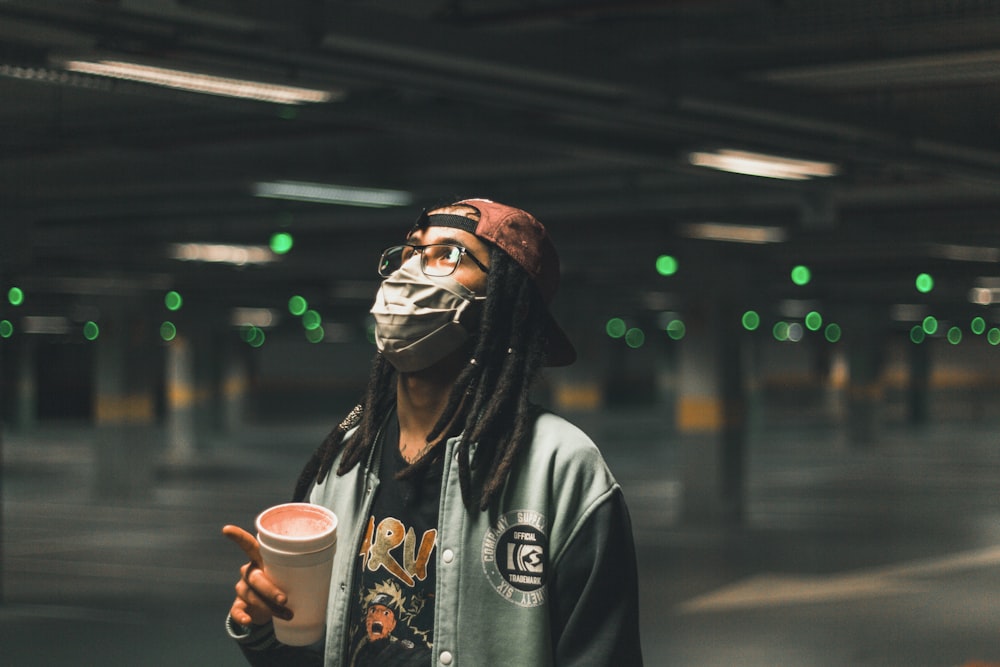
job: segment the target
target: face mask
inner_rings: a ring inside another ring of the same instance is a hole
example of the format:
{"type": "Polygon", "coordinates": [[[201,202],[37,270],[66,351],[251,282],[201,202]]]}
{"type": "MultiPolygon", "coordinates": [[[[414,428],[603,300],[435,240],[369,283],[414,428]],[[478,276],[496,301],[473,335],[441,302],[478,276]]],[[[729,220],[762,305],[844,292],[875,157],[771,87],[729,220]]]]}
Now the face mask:
{"type": "Polygon", "coordinates": [[[401,267],[383,281],[370,312],[375,318],[375,338],[378,349],[396,369],[402,372],[411,372],[428,368],[459,348],[469,339],[469,331],[478,321],[481,303],[486,300],[450,277],[431,277],[424,274],[416,258],[401,267]]]}

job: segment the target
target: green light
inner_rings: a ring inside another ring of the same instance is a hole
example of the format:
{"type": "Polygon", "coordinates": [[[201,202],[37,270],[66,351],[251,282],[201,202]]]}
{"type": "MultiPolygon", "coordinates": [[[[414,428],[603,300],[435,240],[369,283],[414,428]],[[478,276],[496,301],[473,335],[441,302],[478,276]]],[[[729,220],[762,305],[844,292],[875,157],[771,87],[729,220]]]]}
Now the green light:
{"type": "Polygon", "coordinates": [[[755,310],[747,310],[742,317],[742,324],[745,329],[749,331],[754,331],[760,326],[760,316],[755,310]]]}
{"type": "Polygon", "coordinates": [[[805,327],[811,331],[817,331],[822,327],[823,319],[821,314],[815,311],[810,311],[805,318],[805,327]]]}
{"type": "Polygon", "coordinates": [[[782,321],[778,321],[772,328],[772,334],[775,339],[779,341],[785,341],[788,339],[789,323],[782,321]]]}
{"type": "Polygon", "coordinates": [[[177,332],[176,327],[171,321],[164,321],[161,325],[159,330],[161,338],[165,341],[169,342],[175,339],[177,332]]]}
{"type": "Polygon", "coordinates": [[[947,339],[952,345],[956,345],[960,343],[962,339],[962,332],[960,328],[956,326],[952,326],[947,333],[947,339]]]}
{"type": "Polygon", "coordinates": [[[179,293],[175,291],[170,291],[165,294],[164,301],[165,305],[168,310],[174,312],[180,310],[183,304],[183,299],[179,293]]]}
{"type": "Polygon", "coordinates": [[[914,344],[919,344],[925,341],[926,335],[923,329],[920,325],[914,325],[910,331],[910,339],[914,344]]]}
{"type": "Polygon", "coordinates": [[[829,323],[824,330],[824,335],[827,341],[831,343],[834,343],[839,341],[842,335],[842,331],[840,326],[834,323],[829,323]]]}
{"type": "Polygon", "coordinates": [[[304,297],[297,295],[293,295],[288,302],[288,309],[291,314],[295,316],[301,316],[308,308],[308,303],[304,297]]]}
{"type": "Polygon", "coordinates": [[[811,272],[809,268],[803,265],[798,265],[793,268],[790,275],[793,283],[799,286],[803,286],[809,283],[811,279],[811,272]]]}
{"type": "Polygon", "coordinates": [[[995,327],[990,329],[987,335],[987,339],[990,344],[995,346],[1000,344],[1000,329],[995,327]]]}
{"type": "Polygon", "coordinates": [[[922,293],[928,293],[934,289],[934,280],[928,273],[921,273],[916,277],[915,284],[917,290],[922,293]]]}
{"type": "Polygon", "coordinates": [[[294,242],[291,234],[284,232],[272,234],[270,241],[270,248],[275,254],[282,255],[287,253],[292,249],[294,242]]]}
{"type": "Polygon", "coordinates": [[[280,108],[277,113],[278,117],[284,120],[293,120],[297,118],[299,114],[299,109],[294,106],[289,106],[287,105],[280,108]]]}
{"type": "Polygon", "coordinates": [[[261,347],[265,341],[265,335],[263,330],[253,325],[244,325],[241,329],[241,336],[244,341],[252,347],[257,348],[261,347]]]}
{"type": "Polygon", "coordinates": [[[8,292],[8,300],[11,305],[18,306],[22,305],[24,301],[24,294],[23,290],[17,287],[11,287],[8,292]]]}
{"type": "Polygon", "coordinates": [[[663,276],[670,276],[675,274],[678,269],[678,262],[673,256],[667,255],[660,255],[656,261],[656,271],[663,276]]]}
{"type": "Polygon", "coordinates": [[[606,324],[606,331],[607,335],[613,338],[622,338],[626,333],[626,324],[622,318],[610,318],[606,324]]]}
{"type": "Polygon", "coordinates": [[[924,318],[922,323],[922,327],[927,335],[933,335],[937,332],[938,326],[938,322],[936,318],[932,316],[928,316],[924,318]]]}
{"type": "Polygon", "coordinates": [[[642,346],[645,341],[645,334],[640,328],[629,328],[624,337],[626,344],[631,348],[636,349],[642,346]]]}
{"type": "Polygon", "coordinates": [[[986,327],[986,323],[984,318],[978,316],[973,318],[970,325],[970,329],[973,333],[977,335],[981,335],[985,331],[986,327]]]}
{"type": "Polygon", "coordinates": [[[321,342],[324,338],[325,332],[322,326],[313,329],[305,331],[305,336],[307,340],[311,343],[317,343],[321,342]]]}
{"type": "Polygon", "coordinates": [[[374,345],[376,343],[375,336],[375,327],[374,323],[369,323],[366,327],[366,337],[369,343],[374,345]]]}
{"type": "Polygon", "coordinates": [[[676,319],[667,324],[666,330],[669,337],[674,340],[681,340],[686,334],[686,327],[683,321],[676,319]]]}
{"type": "Polygon", "coordinates": [[[5,338],[9,338],[13,335],[14,329],[13,324],[9,320],[3,319],[5,320],[0,320],[0,337],[5,338]]]}
{"type": "Polygon", "coordinates": [[[321,326],[321,316],[316,310],[307,310],[302,316],[302,325],[307,330],[315,330],[321,326]]]}
{"type": "Polygon", "coordinates": [[[87,321],[83,327],[83,335],[86,340],[93,341],[97,339],[100,333],[98,325],[92,321],[87,321]]]}

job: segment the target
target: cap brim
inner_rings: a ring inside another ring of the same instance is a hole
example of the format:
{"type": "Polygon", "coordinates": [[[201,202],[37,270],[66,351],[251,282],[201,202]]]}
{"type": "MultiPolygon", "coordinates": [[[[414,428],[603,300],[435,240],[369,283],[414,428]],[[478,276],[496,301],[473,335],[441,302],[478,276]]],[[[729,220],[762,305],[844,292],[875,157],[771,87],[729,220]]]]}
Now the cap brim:
{"type": "Polygon", "coordinates": [[[546,341],[545,350],[546,356],[545,365],[551,367],[569,366],[577,360],[577,354],[575,348],[565,333],[550,314],[548,314],[546,326],[546,341]]]}

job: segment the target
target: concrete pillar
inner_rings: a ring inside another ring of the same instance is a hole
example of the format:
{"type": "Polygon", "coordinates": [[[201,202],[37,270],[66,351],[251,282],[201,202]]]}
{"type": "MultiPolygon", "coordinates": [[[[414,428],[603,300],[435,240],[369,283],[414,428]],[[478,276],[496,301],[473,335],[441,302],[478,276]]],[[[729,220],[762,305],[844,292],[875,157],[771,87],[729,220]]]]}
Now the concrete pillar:
{"type": "Polygon", "coordinates": [[[244,353],[234,345],[228,345],[225,350],[225,362],[220,386],[221,396],[221,426],[224,433],[231,433],[238,430],[246,421],[248,407],[247,403],[250,386],[250,377],[249,360],[244,353]]]}
{"type": "Polygon", "coordinates": [[[124,295],[108,301],[102,308],[101,335],[96,344],[94,395],[94,418],[97,429],[95,444],[97,469],[96,492],[99,497],[117,499],[133,499],[145,497],[150,490],[154,462],[159,450],[159,440],[155,434],[155,397],[154,386],[159,376],[156,336],[149,315],[138,296],[124,295]]]}
{"type": "Polygon", "coordinates": [[[885,311],[876,307],[861,308],[857,307],[850,314],[844,336],[847,346],[849,372],[847,398],[847,427],[849,443],[865,447],[877,441],[881,425],[884,384],[882,374],[884,363],[884,340],[887,329],[885,311]]]}
{"type": "Polygon", "coordinates": [[[194,459],[197,438],[194,412],[195,398],[194,375],[194,357],[191,344],[187,338],[179,336],[166,345],[165,353],[165,435],[166,459],[173,463],[185,463],[194,459]]]}
{"type": "Polygon", "coordinates": [[[908,419],[911,425],[920,426],[927,424],[929,420],[929,390],[931,371],[931,347],[932,341],[929,339],[920,344],[909,345],[909,378],[907,390],[908,396],[908,419]]]}
{"type": "Polygon", "coordinates": [[[715,300],[708,299],[687,316],[687,326],[679,361],[679,383],[677,389],[676,426],[680,436],[683,491],[683,520],[740,521],[744,516],[746,434],[748,427],[748,400],[745,375],[746,357],[745,342],[738,332],[739,313],[715,300]]]}
{"type": "Polygon", "coordinates": [[[220,408],[221,404],[221,380],[222,356],[220,340],[211,324],[211,317],[207,315],[193,331],[192,341],[194,348],[193,381],[194,397],[194,415],[198,447],[204,449],[208,447],[213,437],[221,428],[220,408]]]}
{"type": "Polygon", "coordinates": [[[37,341],[35,337],[21,334],[17,344],[17,376],[14,426],[16,430],[24,432],[33,430],[37,425],[38,394],[37,381],[37,341]]]}

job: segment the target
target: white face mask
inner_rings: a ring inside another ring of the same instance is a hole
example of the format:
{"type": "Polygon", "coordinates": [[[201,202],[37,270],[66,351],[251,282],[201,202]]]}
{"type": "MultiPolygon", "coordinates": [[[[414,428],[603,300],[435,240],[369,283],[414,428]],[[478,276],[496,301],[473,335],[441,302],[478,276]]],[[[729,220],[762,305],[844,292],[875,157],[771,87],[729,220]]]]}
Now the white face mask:
{"type": "Polygon", "coordinates": [[[402,372],[411,372],[428,368],[459,348],[470,338],[469,330],[477,325],[484,296],[479,296],[450,276],[442,277],[427,277],[420,268],[419,259],[415,258],[402,266],[383,281],[370,312],[375,318],[375,339],[378,349],[396,369],[402,372]]]}

